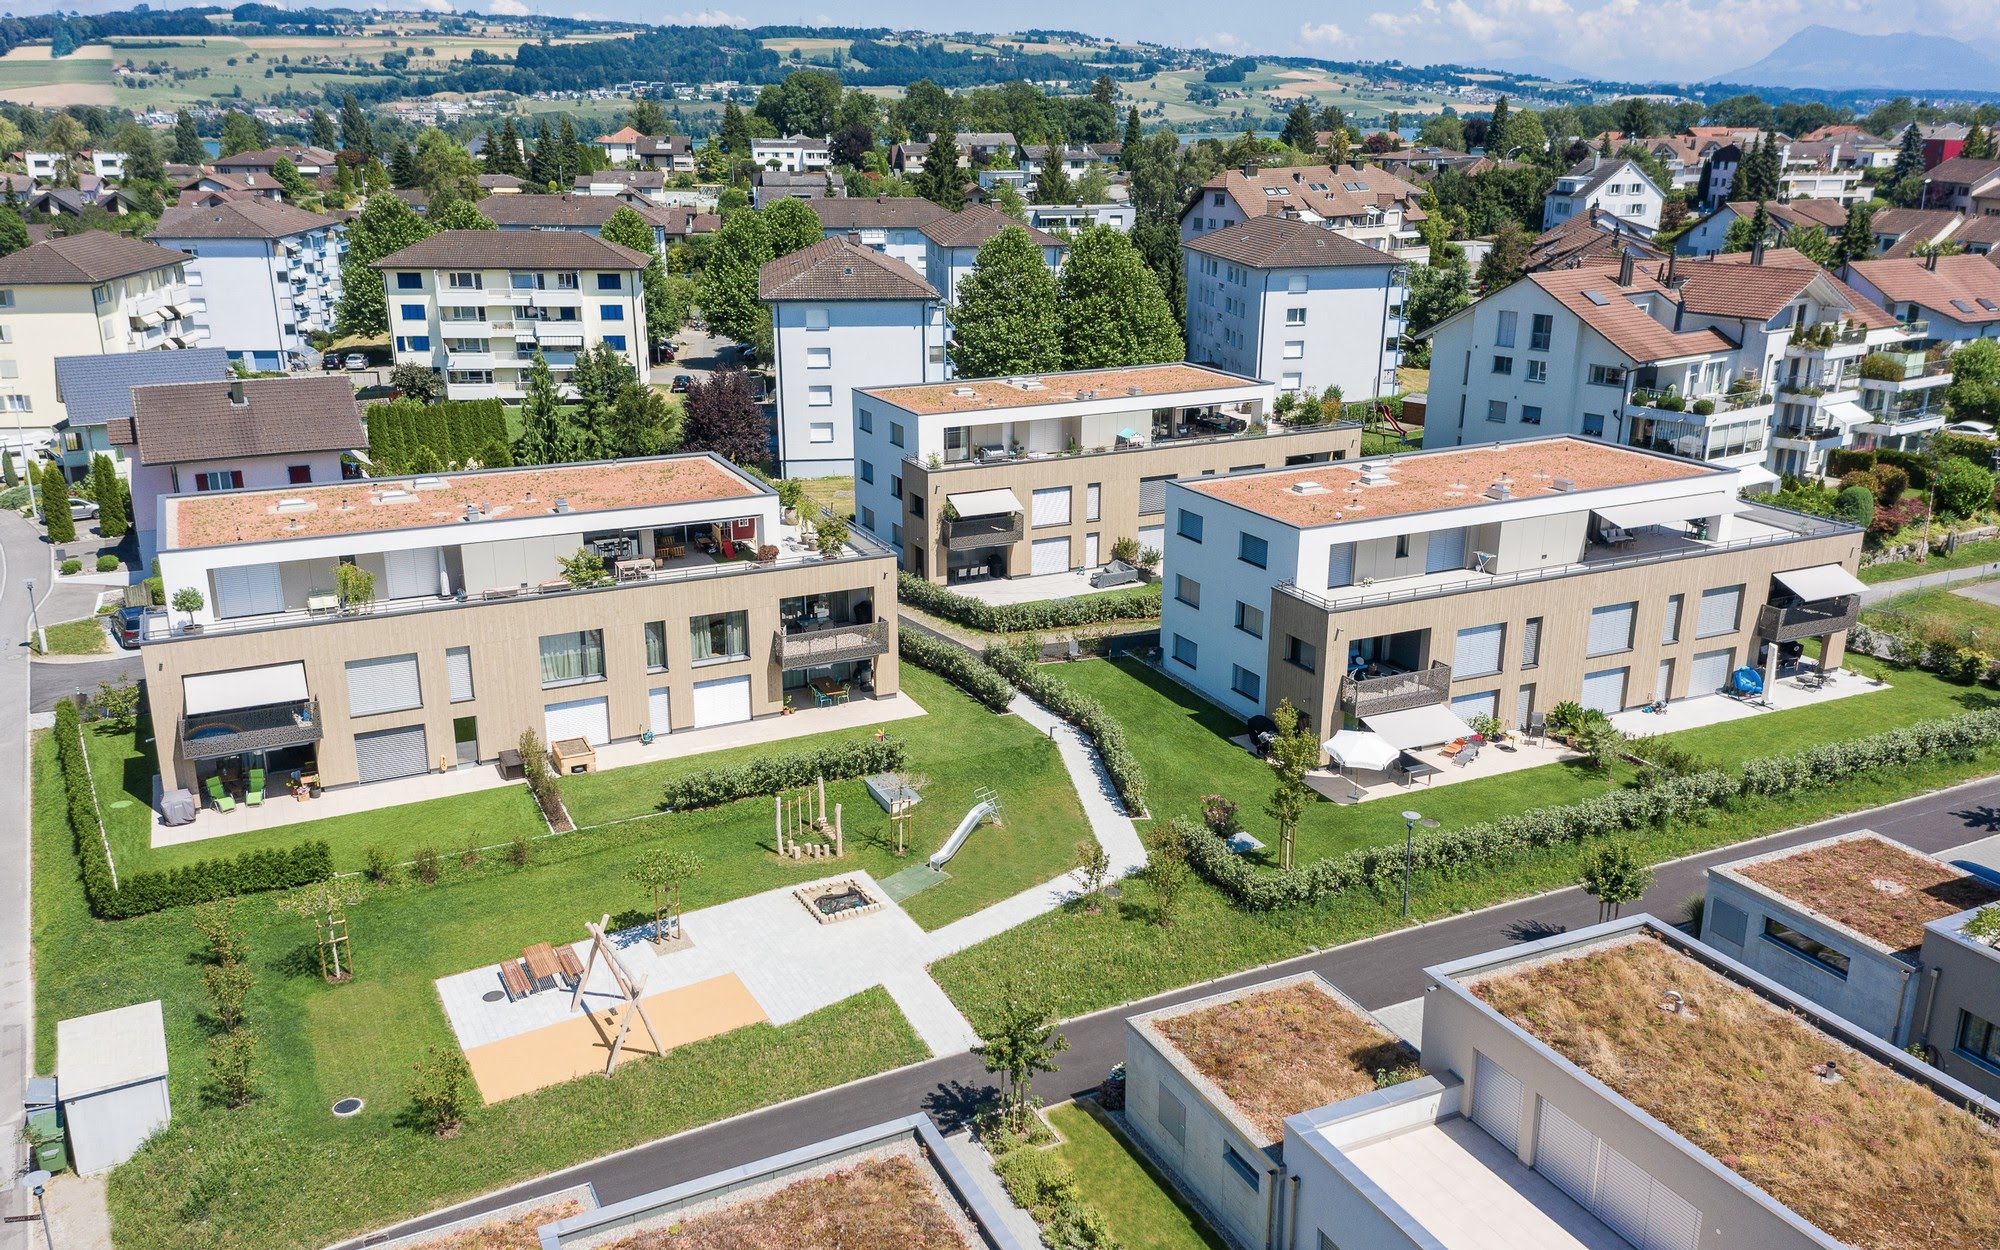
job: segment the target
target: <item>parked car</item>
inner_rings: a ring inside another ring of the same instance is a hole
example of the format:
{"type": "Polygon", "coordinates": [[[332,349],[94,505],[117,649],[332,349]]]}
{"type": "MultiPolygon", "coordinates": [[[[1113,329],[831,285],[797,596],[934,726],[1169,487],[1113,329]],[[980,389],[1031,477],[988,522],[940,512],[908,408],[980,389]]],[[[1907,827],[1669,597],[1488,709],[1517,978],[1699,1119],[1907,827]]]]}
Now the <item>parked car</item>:
{"type": "Polygon", "coordinates": [[[365,354],[357,352],[346,354],[344,361],[345,369],[349,371],[361,371],[369,368],[369,360],[365,354]]]}
{"type": "Polygon", "coordinates": [[[100,509],[96,503],[87,499],[76,497],[69,497],[68,502],[71,517],[75,520],[94,519],[98,517],[100,509]]]}
{"type": "Polygon", "coordinates": [[[333,351],[328,351],[321,357],[321,367],[323,371],[339,371],[343,367],[341,354],[333,351]]]}
{"type": "Polygon", "coordinates": [[[119,608],[112,618],[113,635],[120,647],[127,649],[136,648],[143,634],[146,609],[134,606],[119,608]]]}
{"type": "Polygon", "coordinates": [[[684,374],[676,374],[669,389],[671,394],[684,394],[688,392],[692,383],[692,375],[684,374]]]}
{"type": "Polygon", "coordinates": [[[1986,438],[1994,437],[1995,427],[1989,423],[1973,420],[1965,420],[1947,424],[1942,428],[1945,432],[1973,437],[1986,438]]]}
{"type": "Polygon", "coordinates": [[[654,344],[652,364],[661,365],[674,362],[677,357],[677,349],[671,341],[666,339],[660,339],[654,344]]]}

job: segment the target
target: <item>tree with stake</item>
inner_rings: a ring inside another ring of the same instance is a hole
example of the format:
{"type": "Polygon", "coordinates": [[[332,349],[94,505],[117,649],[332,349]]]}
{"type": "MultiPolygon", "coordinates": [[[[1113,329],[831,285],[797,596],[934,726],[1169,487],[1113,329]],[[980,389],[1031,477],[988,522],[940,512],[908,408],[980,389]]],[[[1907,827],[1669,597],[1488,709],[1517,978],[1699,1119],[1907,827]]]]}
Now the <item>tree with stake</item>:
{"type": "Polygon", "coordinates": [[[365,888],[359,877],[333,877],[292,891],[279,900],[280,909],[310,920],[314,926],[322,974],[325,980],[336,983],[352,979],[353,969],[348,933],[347,911],[363,901],[365,888]]]}
{"type": "Polygon", "coordinates": [[[701,857],[691,852],[668,848],[657,848],[644,853],[629,874],[631,880],[649,890],[652,896],[654,916],[654,942],[661,943],[678,940],[681,936],[680,896],[683,885],[700,874],[703,866],[701,857]]]}
{"type": "Polygon", "coordinates": [[[1152,890],[1154,906],[1154,920],[1162,928],[1172,927],[1175,913],[1187,885],[1190,871],[1187,861],[1185,831],[1176,824],[1169,827],[1159,845],[1152,850],[1145,873],[1146,879],[1152,890]]]}
{"type": "Polygon", "coordinates": [[[1271,745],[1269,755],[1276,772],[1274,789],[1264,809],[1281,827],[1281,866],[1287,871],[1293,867],[1296,826],[1314,801],[1313,792],[1305,781],[1306,774],[1318,766],[1321,746],[1302,716],[1287,698],[1271,714],[1279,732],[1271,745]]]}
{"type": "Polygon", "coordinates": [[[1584,891],[1599,901],[1599,923],[1617,918],[1623,905],[1641,897],[1652,882],[1653,874],[1630,844],[1623,842],[1608,842],[1587,850],[1581,861],[1579,883],[1584,891]]]}
{"type": "Polygon", "coordinates": [[[1069,1042],[1057,1028],[1053,1013],[1042,1000],[1028,998],[1011,979],[1006,985],[993,1028],[974,1049],[988,1072],[1001,1075],[1004,1080],[1000,1108],[1004,1123],[1017,1130],[1024,1128],[1030,1111],[1031,1082],[1036,1074],[1057,1072],[1055,1056],[1068,1049],[1069,1042]]]}

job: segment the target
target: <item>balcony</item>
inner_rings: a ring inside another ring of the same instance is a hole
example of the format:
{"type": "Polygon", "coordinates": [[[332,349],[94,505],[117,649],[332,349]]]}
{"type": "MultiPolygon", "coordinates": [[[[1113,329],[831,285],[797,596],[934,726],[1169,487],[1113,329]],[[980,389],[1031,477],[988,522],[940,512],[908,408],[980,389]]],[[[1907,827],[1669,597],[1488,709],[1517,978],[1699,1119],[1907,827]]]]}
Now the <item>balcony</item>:
{"type": "Polygon", "coordinates": [[[1450,665],[1434,662],[1428,668],[1407,672],[1393,672],[1372,676],[1343,678],[1340,691],[1340,705],[1343,711],[1359,719],[1378,714],[1401,711],[1448,702],[1452,678],[1450,665]]]}
{"type": "Polygon", "coordinates": [[[1773,442],[1809,443],[1832,442],[1837,444],[1844,438],[1844,430],[1840,427],[1828,424],[1817,424],[1808,426],[1794,425],[1780,425],[1772,431],[1773,442]]]}
{"type": "Polygon", "coordinates": [[[1944,385],[1948,383],[1953,373],[1949,357],[1933,360],[1920,353],[1874,353],[1864,360],[1859,384],[1866,389],[1896,392],[1944,385]],[[1871,371],[1887,376],[1869,376],[1871,371]]]}
{"type": "Polygon", "coordinates": [[[941,538],[947,551],[967,551],[1013,544],[1021,540],[1024,533],[1024,521],[1019,513],[957,520],[941,520],[940,525],[941,538]]]}
{"type": "Polygon", "coordinates": [[[300,702],[181,716],[179,727],[183,755],[190,760],[218,759],[255,751],[268,751],[320,742],[323,731],[316,698],[300,702]]]}
{"type": "Polygon", "coordinates": [[[1857,595],[1786,606],[1766,604],[1759,610],[1758,635],[1767,641],[1780,643],[1821,636],[1846,630],[1853,626],[1858,618],[1860,599],[1857,595]]]}
{"type": "Polygon", "coordinates": [[[773,652],[783,670],[807,669],[866,659],[887,654],[889,647],[888,622],[880,620],[866,623],[828,623],[789,631],[781,630],[774,635],[773,652]]]}
{"type": "Polygon", "coordinates": [[[1719,393],[1691,398],[1676,392],[1635,388],[1630,395],[1630,406],[1660,409],[1667,413],[1677,413],[1696,418],[1713,414],[1735,412],[1772,405],[1775,396],[1769,391],[1756,389],[1738,392],[1719,393]],[[1697,406],[1704,403],[1711,405],[1709,413],[1696,412],[1697,406]],[[1678,398],[1682,407],[1678,410],[1666,406],[1678,398]]]}
{"type": "Polygon", "coordinates": [[[1806,356],[1832,354],[1844,354],[1847,350],[1865,346],[1868,332],[1866,327],[1855,323],[1837,323],[1829,321],[1795,330],[1786,350],[1788,355],[1806,356]]]}
{"type": "Polygon", "coordinates": [[[1170,448],[1248,440],[1324,434],[1332,431],[1361,429],[1360,424],[1345,420],[1286,425],[1274,417],[1267,423],[1250,423],[1241,428],[1224,428],[1220,425],[1187,427],[1187,433],[1177,432],[1145,441],[1120,439],[1115,446],[1076,448],[1065,451],[1020,451],[989,447],[949,450],[934,463],[907,455],[903,462],[932,473],[1018,463],[1037,463],[1066,458],[1133,454],[1170,448]]]}

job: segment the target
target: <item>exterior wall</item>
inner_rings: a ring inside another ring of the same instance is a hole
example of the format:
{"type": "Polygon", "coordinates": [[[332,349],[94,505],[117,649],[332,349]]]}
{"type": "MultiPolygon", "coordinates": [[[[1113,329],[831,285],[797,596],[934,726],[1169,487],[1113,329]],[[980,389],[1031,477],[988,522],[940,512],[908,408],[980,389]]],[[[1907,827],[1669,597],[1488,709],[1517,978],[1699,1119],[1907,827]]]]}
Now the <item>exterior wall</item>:
{"type": "Polygon", "coordinates": [[[1850,266],[1844,272],[1844,280],[1876,304],[1905,321],[1923,320],[1928,323],[1924,337],[1926,341],[1941,343],[1958,343],[1980,338],[2000,338],[2000,322],[1967,323],[1957,320],[1949,306],[1943,311],[1924,304],[1891,301],[1859,271],[1850,266]]]}
{"type": "Polygon", "coordinates": [[[1557,190],[1546,197],[1542,229],[1546,231],[1592,208],[1596,208],[1622,221],[1640,224],[1650,231],[1659,228],[1664,199],[1662,192],[1633,165],[1628,164],[1607,181],[1588,193],[1562,193],[1560,180],[1557,190]]]}
{"type": "Polygon", "coordinates": [[[243,489],[265,489],[293,485],[289,471],[295,467],[307,468],[312,484],[342,481],[342,451],[320,451],[285,455],[227,458],[182,464],[145,465],[135,455],[129,460],[134,521],[138,528],[143,561],[149,562],[157,552],[161,498],[172,494],[194,492],[197,473],[238,470],[244,473],[243,489]]]}
{"type": "Polygon", "coordinates": [[[855,231],[845,227],[829,227],[823,229],[823,238],[839,238],[858,233],[861,243],[905,264],[920,275],[925,273],[929,241],[919,228],[903,226],[891,227],[863,227],[855,231]]]}
{"type": "Polygon", "coordinates": [[[167,1082],[164,1077],[123,1086],[62,1103],[72,1161],[79,1176],[105,1173],[131,1158],[151,1135],[168,1124],[171,1114],[167,1082]]]}
{"type": "Polygon", "coordinates": [[[186,310],[189,290],[179,264],[96,285],[25,285],[0,289],[0,425],[13,426],[16,415],[24,429],[52,430],[66,415],[57,384],[54,362],[57,356],[118,353],[169,348],[171,336],[195,334],[194,322],[189,317],[136,331],[130,324],[131,316],[175,307],[186,310]],[[97,303],[95,291],[103,291],[104,303],[97,303]]]}
{"type": "MultiPolygon", "coordinates": [[[[977,258],[978,247],[946,247],[926,238],[926,251],[922,269],[925,279],[938,291],[947,307],[956,300],[956,284],[972,272],[977,258]]],[[[1052,245],[1041,248],[1045,264],[1053,271],[1060,271],[1066,249],[1060,246],[1052,245]]]]}
{"type": "Polygon", "coordinates": [[[1334,385],[1351,401],[1395,392],[1400,352],[1394,345],[1401,329],[1400,309],[1406,295],[1399,270],[1393,266],[1331,266],[1314,269],[1251,269],[1185,248],[1187,358],[1211,362],[1234,373],[1277,381],[1280,391],[1319,393],[1334,385]],[[1305,325],[1287,325],[1288,310],[1304,308],[1305,325]]]}
{"type": "Polygon", "coordinates": [[[1279,1180],[1276,1149],[1259,1146],[1229,1119],[1168,1055],[1168,1046],[1137,1020],[1126,1022],[1126,1126],[1168,1170],[1176,1185],[1204,1210],[1235,1247],[1265,1247],[1268,1209],[1279,1180]],[[1168,1098],[1178,1102],[1184,1111],[1184,1129],[1177,1137],[1162,1120],[1161,1106],[1168,1098]],[[1225,1160],[1224,1149],[1231,1149],[1261,1174],[1254,1188],[1225,1160]]]}
{"type": "Polygon", "coordinates": [[[942,321],[938,305],[925,301],[828,300],[772,302],[780,462],[787,477],[837,476],[854,472],[855,447],[853,390],[857,387],[932,382],[944,378],[942,321]],[[825,405],[811,402],[816,387],[829,388],[825,405]],[[825,350],[828,364],[815,367],[811,354],[825,350]],[[811,328],[808,319],[824,315],[824,328],[811,328]]]}
{"type": "Polygon", "coordinates": [[[310,355],[309,337],[315,330],[330,329],[340,293],[340,231],[321,230],[279,239],[158,239],[159,244],[196,255],[187,266],[197,325],[209,331],[209,342],[256,369],[284,369],[310,355]]]}
{"type": "Polygon", "coordinates": [[[642,384],[650,381],[649,339],[640,274],[635,270],[510,270],[503,268],[479,270],[481,288],[452,290],[445,270],[404,270],[418,275],[419,288],[401,289],[397,270],[382,273],[395,364],[413,363],[439,371],[446,381],[446,398],[519,400],[525,395],[527,376],[533,364],[534,343],[517,345],[516,327],[531,328],[540,343],[582,340],[581,347],[543,348],[558,381],[565,383],[574,352],[595,346],[609,335],[624,340],[620,353],[633,365],[642,384]],[[530,306],[541,309],[576,308],[576,321],[515,319],[516,310],[530,306]],[[486,321],[445,323],[441,318],[441,307],[486,308],[486,321]],[[543,274],[547,289],[513,291],[510,285],[510,272],[543,274]],[[445,338],[487,343],[486,352],[448,353],[445,338]],[[576,290],[557,289],[558,273],[578,272],[579,284],[576,290]],[[598,290],[598,273],[615,274],[619,283],[617,290],[598,290]],[[604,315],[606,307],[620,310],[616,320],[604,315]],[[469,380],[490,371],[492,382],[469,380]]]}
{"type": "Polygon", "coordinates": [[[1336,1138],[1384,1136],[1459,1117],[1462,1083],[1447,1075],[1443,1080],[1427,1076],[1287,1118],[1282,1152],[1294,1197],[1282,1219],[1291,1239],[1279,1243],[1288,1249],[1315,1250],[1327,1242],[1339,1250],[1444,1250],[1417,1219],[1384,1194],[1374,1180],[1347,1158],[1336,1138]]]}
{"type": "MultiPolygon", "coordinates": [[[[1921,1016],[1913,1023],[1914,1040],[1924,1045],[1932,1065],[1990,1098],[2000,1097],[2000,1070],[1956,1048],[1961,1012],[1968,1012],[1984,1020],[2000,1023],[2000,951],[1961,934],[1959,929],[1972,913],[1963,914],[1927,925],[1921,952],[1924,980],[1929,983],[1921,1016]]],[[[1913,984],[1912,1000],[1920,996],[1913,984]]]]}

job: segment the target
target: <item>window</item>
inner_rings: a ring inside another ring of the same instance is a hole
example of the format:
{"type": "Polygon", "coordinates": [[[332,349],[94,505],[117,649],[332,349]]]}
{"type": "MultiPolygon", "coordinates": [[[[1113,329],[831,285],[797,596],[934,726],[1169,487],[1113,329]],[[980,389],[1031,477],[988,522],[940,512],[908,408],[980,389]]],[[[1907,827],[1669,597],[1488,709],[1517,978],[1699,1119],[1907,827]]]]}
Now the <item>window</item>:
{"type": "Polygon", "coordinates": [[[1523,405],[1520,417],[1521,423],[1525,425],[1539,425],[1542,421],[1542,407],[1534,405],[1523,405]]]}
{"type": "Polygon", "coordinates": [[[1252,701],[1259,701],[1261,697],[1261,676],[1238,665],[1232,665],[1231,690],[1237,694],[1252,701]]]}
{"type": "Polygon", "coordinates": [[[1294,274],[1287,277],[1287,293],[1292,294],[1306,293],[1308,286],[1308,276],[1303,274],[1294,274]]]}
{"type": "Polygon", "coordinates": [[[624,320],[624,306],[620,304],[602,304],[600,308],[600,316],[602,320],[610,322],[619,322],[624,320]]]}
{"type": "Polygon", "coordinates": [[[1662,643],[1667,644],[1678,642],[1680,636],[1681,620],[1685,597],[1679,593],[1668,597],[1663,624],[1662,643]]]}
{"type": "Polygon", "coordinates": [[[1770,917],[1766,917],[1764,924],[1764,937],[1844,980],[1849,973],[1850,957],[1770,917]]]}
{"type": "Polygon", "coordinates": [[[808,434],[810,443],[818,445],[829,445],[834,442],[835,434],[833,422],[816,422],[809,425],[808,434]]]}
{"type": "Polygon", "coordinates": [[[345,668],[349,698],[349,715],[354,716],[371,715],[422,707],[417,656],[413,653],[346,662],[345,668]]]}
{"type": "Polygon", "coordinates": [[[475,696],[469,647],[453,647],[446,651],[449,698],[450,703],[470,702],[475,696]]]}
{"type": "Polygon", "coordinates": [[[1991,1022],[1961,1009],[1955,1048],[1959,1054],[1986,1066],[2000,1068],[2000,1030],[1991,1022]]]}
{"type": "Polygon", "coordinates": [[[1506,401],[1500,400],[1488,400],[1487,421],[1491,423],[1506,423],[1508,406],[1506,401]]]}
{"type": "Polygon", "coordinates": [[[692,617],[690,623],[691,650],[694,664],[705,664],[748,659],[747,612],[737,612],[692,617]]]}
{"type": "Polygon", "coordinates": [[[240,489],[244,484],[242,470],[224,470],[196,473],[195,478],[195,491],[210,491],[240,489]]]}
{"type": "Polygon", "coordinates": [[[510,288],[516,290],[535,290],[544,289],[545,284],[543,275],[536,273],[525,273],[515,272],[510,274],[510,288]]]}
{"type": "Polygon", "coordinates": [[[1175,599],[1184,605],[1199,609],[1201,601],[1201,588],[1200,583],[1184,575],[1176,575],[1175,599]]]}
{"type": "Polygon", "coordinates": [[[1529,351],[1549,351],[1551,343],[1553,322],[1552,314],[1537,314],[1532,315],[1529,351]]]}
{"type": "Polygon", "coordinates": [[[1409,536],[1405,534],[1398,534],[1395,539],[1394,552],[1394,558],[1398,560],[1407,559],[1409,555],[1409,536]]]}
{"type": "Polygon", "coordinates": [[[804,325],[807,330],[826,330],[828,326],[828,311],[823,308],[809,308],[804,311],[804,325]]]}
{"type": "Polygon", "coordinates": [[[899,500],[904,499],[904,482],[902,477],[898,475],[892,475],[890,483],[890,491],[892,498],[899,500]]]}
{"type": "Polygon", "coordinates": [[[1452,663],[1453,678],[1487,676],[1501,671],[1504,650],[1505,624],[1494,624],[1457,630],[1455,648],[1452,663]]]}
{"type": "Polygon", "coordinates": [[[1239,601],[1235,605],[1235,628],[1254,637],[1260,638],[1264,637],[1264,623],[1265,615],[1262,610],[1239,601]]]}
{"type": "Polygon", "coordinates": [[[1538,666],[1543,618],[1537,617],[1525,621],[1523,633],[1521,668],[1532,669],[1538,666]]]}
{"type": "Polygon", "coordinates": [[[830,356],[830,348],[822,347],[808,347],[806,355],[806,363],[808,369],[829,369],[831,365],[830,356]]]}
{"type": "Polygon", "coordinates": [[[294,465],[286,467],[287,476],[289,484],[309,484],[312,480],[311,465],[294,465]]]}
{"type": "Polygon", "coordinates": [[[1633,639],[1633,626],[1637,606],[1636,601],[1598,607],[1592,610],[1589,625],[1586,655],[1594,657],[1631,650],[1633,639]]]}
{"type": "Polygon", "coordinates": [[[893,446],[904,447],[906,438],[904,426],[900,423],[890,422],[890,441],[893,446]]]}
{"type": "Polygon", "coordinates": [[[556,286],[558,290],[567,291],[575,291],[580,289],[579,276],[576,272],[563,272],[556,275],[556,286]]]}
{"type": "Polygon", "coordinates": [[[1203,516],[1182,508],[1178,514],[1178,535],[1196,543],[1201,543],[1203,539],[1203,516]]]}
{"type": "Polygon", "coordinates": [[[1177,633],[1173,638],[1173,657],[1175,661],[1189,668],[1195,668],[1197,664],[1198,650],[1196,643],[1177,633]]]}
{"type": "Polygon", "coordinates": [[[414,335],[412,336],[396,336],[394,345],[397,352],[403,352],[426,353],[430,351],[430,339],[428,335],[414,335]]]}
{"type": "Polygon", "coordinates": [[[858,461],[858,471],[860,480],[864,483],[870,484],[874,483],[874,468],[871,461],[858,461]]]}
{"type": "Polygon", "coordinates": [[[1623,388],[1626,380],[1626,371],[1618,366],[1594,365],[1589,366],[1588,380],[1591,384],[1623,388]]]}
{"type": "Polygon", "coordinates": [[[597,273],[596,278],[596,290],[601,291],[622,291],[622,284],[621,275],[616,273],[597,273]]]}
{"type": "Polygon", "coordinates": [[[1698,612],[1696,638],[1706,638],[1735,632],[1739,627],[1743,585],[1706,590],[1701,597],[1698,612]]]}
{"type": "Polygon", "coordinates": [[[1585,413],[1582,418],[1581,427],[1581,433],[1586,437],[1603,438],[1605,425],[1605,417],[1601,414],[1585,413]]]}
{"type": "Polygon", "coordinates": [[[1306,309],[1302,307],[1293,307],[1286,310],[1285,325],[1289,327],[1305,326],[1306,322],[1306,309]]]}
{"type": "Polygon", "coordinates": [[[1317,652],[1314,645],[1295,636],[1287,635],[1286,662],[1307,672],[1316,672],[1317,652]]]}
{"type": "Polygon", "coordinates": [[[1303,374],[1298,372],[1287,372],[1282,374],[1281,383],[1281,390],[1288,392],[1297,392],[1303,388],[1303,374]]]}
{"type": "Polygon", "coordinates": [[[1184,1144],[1186,1116],[1184,1103],[1161,1083],[1157,1090],[1157,1119],[1162,1129],[1178,1143],[1184,1144]]]}
{"type": "Polygon", "coordinates": [[[832,387],[828,385],[816,385],[808,388],[808,405],[815,407],[832,407],[832,387]]]}
{"type": "Polygon", "coordinates": [[[1263,538],[1246,532],[1239,535],[1239,560],[1259,568],[1266,568],[1268,560],[1268,542],[1263,538]]]}
{"type": "Polygon", "coordinates": [[[647,672],[664,672],[668,666],[666,638],[666,623],[662,621],[645,622],[644,635],[647,672]]]}
{"type": "Polygon", "coordinates": [[[1492,357],[1491,372],[1496,375],[1511,375],[1513,370],[1513,357],[1503,355],[1496,355],[1492,357]]]}
{"type": "Polygon", "coordinates": [[[539,639],[542,688],[579,684],[603,680],[605,673],[601,630],[585,630],[544,636],[539,639]]]}
{"type": "Polygon", "coordinates": [[[478,290],[483,289],[483,275],[477,272],[453,272],[448,275],[448,285],[451,290],[478,290]]]}
{"type": "Polygon", "coordinates": [[[1085,520],[1089,522],[1096,522],[1101,520],[1101,483],[1089,483],[1086,489],[1086,515],[1085,520]]]}
{"type": "Polygon", "coordinates": [[[1510,310],[1498,312],[1495,340],[1495,346],[1513,348],[1516,344],[1518,313],[1510,310]]]}
{"type": "Polygon", "coordinates": [[[401,304],[399,310],[400,320],[422,322],[427,319],[425,304],[401,304]]]}
{"type": "Polygon", "coordinates": [[[1224,1160],[1237,1175],[1254,1190],[1260,1187],[1260,1173],[1237,1152],[1233,1146],[1225,1145],[1223,1149],[1224,1160]]]}
{"type": "Polygon", "coordinates": [[[411,272],[398,272],[396,276],[396,285],[398,290],[421,290],[423,286],[421,273],[411,272]]]}
{"type": "Polygon", "coordinates": [[[1547,361],[1531,359],[1525,362],[1525,381],[1533,383],[1546,383],[1547,377],[1547,361]]]}

